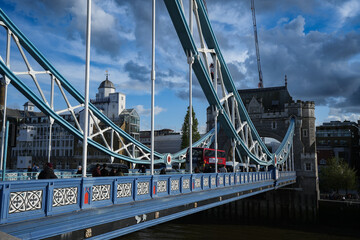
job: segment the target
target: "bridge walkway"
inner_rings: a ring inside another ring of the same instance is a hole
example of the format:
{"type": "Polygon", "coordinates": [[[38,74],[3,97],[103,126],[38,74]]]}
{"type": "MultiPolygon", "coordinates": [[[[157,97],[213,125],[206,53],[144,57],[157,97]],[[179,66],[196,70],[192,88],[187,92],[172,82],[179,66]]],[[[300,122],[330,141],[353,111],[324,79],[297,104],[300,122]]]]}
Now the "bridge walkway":
{"type": "Polygon", "coordinates": [[[276,180],[270,179],[245,183],[238,185],[232,185],[200,191],[196,191],[177,195],[171,195],[149,199],[102,207],[97,208],[83,209],[73,212],[38,218],[37,219],[4,224],[0,225],[0,230],[18,238],[25,239],[81,239],[85,238],[94,239],[108,239],[113,238],[168,221],[197,212],[254,195],[275,189],[295,182],[295,176],[289,176],[276,180]]]}

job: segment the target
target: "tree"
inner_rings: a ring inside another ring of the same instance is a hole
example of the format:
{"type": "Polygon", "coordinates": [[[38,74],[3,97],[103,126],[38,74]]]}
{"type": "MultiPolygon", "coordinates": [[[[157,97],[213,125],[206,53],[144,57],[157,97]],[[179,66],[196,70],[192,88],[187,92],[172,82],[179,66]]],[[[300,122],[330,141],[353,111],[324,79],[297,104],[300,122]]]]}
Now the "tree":
{"type": "MultiPolygon", "coordinates": [[[[189,127],[189,106],[187,109],[187,112],[185,116],[183,125],[182,126],[182,136],[181,141],[182,139],[181,145],[181,149],[183,149],[189,147],[189,136],[190,132],[189,127]]],[[[193,120],[192,131],[192,139],[193,143],[199,140],[200,138],[200,134],[198,130],[198,121],[196,117],[195,118],[195,113],[193,109],[192,110],[192,116],[193,120]]]]}
{"type": "Polygon", "coordinates": [[[319,175],[320,179],[320,187],[322,191],[329,191],[334,190],[338,193],[340,189],[345,189],[347,194],[348,190],[356,189],[356,173],[355,169],[349,167],[349,166],[346,162],[342,160],[337,160],[336,158],[332,158],[327,160],[327,166],[322,168],[319,175]]]}

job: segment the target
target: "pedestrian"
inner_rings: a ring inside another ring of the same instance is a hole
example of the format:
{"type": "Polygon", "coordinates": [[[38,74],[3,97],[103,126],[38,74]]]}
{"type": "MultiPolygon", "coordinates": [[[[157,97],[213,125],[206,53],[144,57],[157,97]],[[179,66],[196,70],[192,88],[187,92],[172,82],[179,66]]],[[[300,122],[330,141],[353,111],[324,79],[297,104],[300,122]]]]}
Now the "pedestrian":
{"type": "Polygon", "coordinates": [[[29,181],[32,177],[32,169],[30,165],[29,165],[27,169],[27,174],[29,181]]]}
{"type": "Polygon", "coordinates": [[[109,174],[109,176],[118,176],[118,173],[116,168],[112,168],[109,174]]]}
{"type": "Polygon", "coordinates": [[[109,171],[105,168],[107,168],[107,164],[105,163],[104,162],[103,167],[101,170],[101,176],[109,176],[109,171]]]}
{"type": "Polygon", "coordinates": [[[162,168],[160,172],[161,175],[165,175],[166,173],[166,172],[165,168],[162,168]]]}
{"type": "Polygon", "coordinates": [[[219,172],[222,173],[226,173],[227,171],[225,167],[226,166],[223,166],[219,168],[219,172]]]}
{"type": "Polygon", "coordinates": [[[40,173],[38,177],[38,179],[55,179],[59,178],[55,175],[53,168],[53,164],[51,163],[47,163],[44,168],[40,173]]]}
{"type": "Polygon", "coordinates": [[[142,166],[139,168],[138,172],[142,173],[146,173],[146,169],[144,165],[140,165],[142,166]]]}
{"type": "Polygon", "coordinates": [[[199,168],[197,167],[194,168],[194,173],[200,173],[199,168]]]}
{"type": "Polygon", "coordinates": [[[97,164],[95,168],[93,169],[92,173],[92,177],[100,177],[101,176],[100,165],[101,164],[97,164]]]}
{"type": "Polygon", "coordinates": [[[76,173],[77,175],[81,175],[82,173],[82,166],[78,166],[78,169],[76,173]]]}
{"type": "Polygon", "coordinates": [[[35,163],[33,163],[32,170],[32,172],[38,172],[38,168],[35,163]]]}

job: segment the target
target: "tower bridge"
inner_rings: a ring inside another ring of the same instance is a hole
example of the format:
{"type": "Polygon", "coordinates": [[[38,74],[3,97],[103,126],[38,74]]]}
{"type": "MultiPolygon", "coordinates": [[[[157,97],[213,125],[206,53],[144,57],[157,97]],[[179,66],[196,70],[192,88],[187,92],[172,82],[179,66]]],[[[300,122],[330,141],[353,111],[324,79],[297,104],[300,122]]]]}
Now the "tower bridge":
{"type": "MultiPolygon", "coordinates": [[[[209,20],[203,0],[190,1],[189,18],[195,17],[197,25],[197,33],[193,32],[192,23],[185,18],[185,10],[180,0],[163,0],[167,9],[188,61],[190,80],[193,70],[214,114],[214,128],[191,147],[212,145],[218,150],[218,133],[220,128],[223,136],[232,148],[232,161],[263,166],[264,171],[250,172],[239,172],[227,173],[193,173],[191,167],[189,172],[184,174],[160,176],[155,175],[118,177],[65,179],[49,180],[4,182],[0,183],[0,230],[23,239],[45,238],[60,239],[83,238],[106,239],[118,236],[196,212],[237,200],[284,187],[298,181],[295,170],[300,172],[300,177],[307,177],[301,166],[312,161],[312,152],[307,150],[312,148],[311,123],[314,119],[313,115],[314,103],[289,103],[278,115],[283,117],[275,118],[266,112],[257,112],[265,103],[253,97],[249,104],[243,102],[242,97],[235,87],[234,82],[224,59],[209,20]],[[274,154],[270,152],[263,141],[260,135],[270,136],[270,130],[276,130],[278,126],[282,130],[273,135],[282,142],[274,154]],[[250,117],[254,113],[262,117],[259,121],[250,117]],[[195,41],[194,34],[198,34],[199,43],[195,41]],[[250,105],[249,112],[244,105],[250,105]],[[293,156],[300,157],[294,162],[293,156]],[[208,68],[212,61],[213,69],[208,68]]],[[[6,55],[0,57],[0,70],[5,86],[4,112],[6,109],[7,86],[11,84],[49,118],[50,124],[56,123],[77,138],[114,159],[143,164],[165,163],[169,165],[174,162],[185,163],[186,148],[177,153],[162,154],[154,152],[121,129],[90,102],[88,112],[95,126],[90,134],[86,135],[87,129],[75,118],[75,112],[87,110],[87,100],[68,80],[64,78],[35,46],[0,9],[0,24],[7,34],[6,55]],[[23,60],[27,70],[23,72],[15,72],[11,67],[11,44],[15,44],[23,60]],[[75,124],[70,124],[59,115],[64,112],[69,112],[74,118],[75,124]],[[66,103],[66,107],[60,109],[56,97],[66,103]],[[43,93],[46,87],[52,86],[50,96],[43,93]],[[38,81],[39,75],[48,77],[48,82],[38,81]],[[119,142],[118,146],[114,146],[114,141],[119,142]]],[[[3,121],[3,139],[7,139],[6,112],[3,121]]],[[[3,152],[6,160],[6,141],[2,141],[3,152]]]]}
{"type": "MultiPolygon", "coordinates": [[[[308,213],[306,213],[308,221],[316,221],[317,207],[319,197],[318,174],[318,169],[316,155],[315,132],[315,106],[314,102],[310,101],[293,100],[287,88],[287,79],[285,75],[285,86],[239,90],[238,91],[245,105],[250,117],[260,136],[275,139],[280,142],[284,137],[289,126],[291,117],[296,119],[293,142],[294,169],[297,174],[297,182],[293,185],[295,191],[282,191],[282,193],[267,193],[265,199],[266,204],[259,203],[260,206],[270,206],[267,208],[259,210],[265,212],[272,211],[269,208],[275,209],[279,202],[288,208],[295,203],[295,208],[307,209],[308,213]]],[[[231,143],[228,139],[225,134],[220,131],[219,143],[222,149],[226,149],[229,154],[231,154],[231,143]]],[[[211,110],[209,107],[208,112],[207,128],[213,128],[213,123],[211,110]]],[[[255,201],[250,199],[245,201],[251,201],[255,201]]],[[[285,165],[284,168],[290,167],[285,165]]]]}

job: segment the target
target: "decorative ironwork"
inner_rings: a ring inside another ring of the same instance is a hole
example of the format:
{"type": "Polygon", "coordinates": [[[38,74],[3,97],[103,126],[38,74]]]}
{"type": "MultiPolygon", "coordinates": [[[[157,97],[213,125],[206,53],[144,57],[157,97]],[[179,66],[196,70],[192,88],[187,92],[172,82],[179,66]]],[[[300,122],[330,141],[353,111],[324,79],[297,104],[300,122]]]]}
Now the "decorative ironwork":
{"type": "Polygon", "coordinates": [[[6,175],[5,176],[7,181],[14,181],[18,180],[18,173],[14,172],[16,173],[6,173],[6,175]]]}
{"type": "Polygon", "coordinates": [[[9,214],[23,212],[36,210],[40,210],[42,207],[42,202],[43,190],[35,190],[33,191],[12,192],[10,194],[9,210],[9,214]]]}
{"type": "Polygon", "coordinates": [[[236,176],[237,182],[238,184],[240,181],[240,176],[236,176]]]}
{"type": "Polygon", "coordinates": [[[142,195],[149,194],[149,182],[138,182],[137,185],[137,195],[142,195]]]}
{"type": "Polygon", "coordinates": [[[225,184],[229,184],[229,176],[225,176],[225,184]]]}
{"type": "Polygon", "coordinates": [[[55,188],[53,191],[53,201],[52,206],[55,207],[70,205],[77,204],[78,191],[78,187],[70,187],[66,188],[55,188]]]}
{"type": "Polygon", "coordinates": [[[121,198],[128,197],[132,196],[132,183],[121,183],[117,185],[117,198],[121,198]]]}
{"type": "Polygon", "coordinates": [[[204,187],[208,187],[209,183],[209,181],[208,177],[204,178],[203,181],[204,187]]]}
{"type": "Polygon", "coordinates": [[[200,188],[201,186],[201,179],[200,178],[196,178],[195,181],[195,188],[200,188]]]}
{"type": "Polygon", "coordinates": [[[179,190],[179,180],[177,179],[175,180],[171,180],[171,191],[175,191],[179,190]]]}
{"type": "Polygon", "coordinates": [[[189,189],[190,187],[190,179],[184,179],[182,183],[182,188],[185,189],[189,189]]]}
{"type": "Polygon", "coordinates": [[[223,185],[224,183],[224,178],[223,177],[219,177],[219,185],[223,185]]]}
{"type": "Polygon", "coordinates": [[[110,184],[106,185],[98,185],[92,186],[92,201],[100,201],[110,199],[110,184]]]}
{"type": "Polygon", "coordinates": [[[216,185],[216,179],[217,178],[213,177],[211,179],[211,185],[214,186],[216,185]]]}
{"type": "Polygon", "coordinates": [[[159,193],[168,191],[167,190],[167,181],[165,180],[161,180],[163,181],[158,181],[157,184],[157,192],[159,193]]]}
{"type": "Polygon", "coordinates": [[[234,182],[234,176],[231,176],[230,178],[231,180],[232,185],[234,182]]]}

